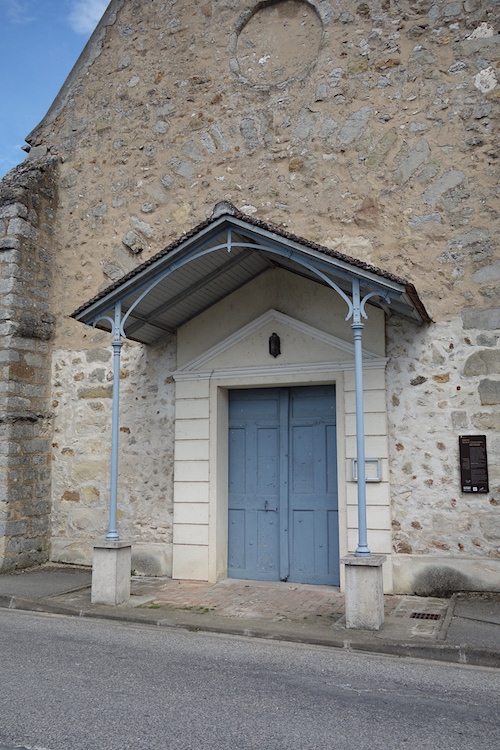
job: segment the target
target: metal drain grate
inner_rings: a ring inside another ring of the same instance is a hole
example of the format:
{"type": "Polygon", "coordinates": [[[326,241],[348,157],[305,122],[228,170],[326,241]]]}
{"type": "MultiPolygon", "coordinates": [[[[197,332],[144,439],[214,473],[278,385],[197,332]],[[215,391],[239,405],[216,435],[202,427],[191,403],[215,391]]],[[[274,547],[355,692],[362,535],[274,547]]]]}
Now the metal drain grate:
{"type": "Polygon", "coordinates": [[[410,618],[416,619],[431,620],[439,620],[442,616],[439,614],[428,613],[422,612],[413,612],[410,616],[410,618]]]}

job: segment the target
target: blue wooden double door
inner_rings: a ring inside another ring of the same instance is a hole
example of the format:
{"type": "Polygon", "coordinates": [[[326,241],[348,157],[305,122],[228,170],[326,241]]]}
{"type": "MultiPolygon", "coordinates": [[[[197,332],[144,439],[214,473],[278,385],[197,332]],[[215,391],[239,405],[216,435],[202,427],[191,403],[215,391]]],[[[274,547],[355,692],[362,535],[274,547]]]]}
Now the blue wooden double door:
{"type": "Polygon", "coordinates": [[[336,452],[335,386],[312,386],[306,387],[235,390],[229,392],[229,502],[228,575],[235,578],[320,584],[339,585],[338,508],[336,452]]]}

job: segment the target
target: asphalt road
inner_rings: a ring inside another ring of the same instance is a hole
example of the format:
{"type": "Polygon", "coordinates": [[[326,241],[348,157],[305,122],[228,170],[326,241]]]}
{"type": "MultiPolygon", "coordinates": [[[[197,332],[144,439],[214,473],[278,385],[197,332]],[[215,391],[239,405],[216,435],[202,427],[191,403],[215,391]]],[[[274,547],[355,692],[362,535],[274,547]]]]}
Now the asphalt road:
{"type": "Polygon", "coordinates": [[[240,750],[251,748],[283,750],[497,750],[500,746],[500,670],[355,654],[323,648],[93,620],[0,610],[0,750],[10,750],[17,746],[50,750],[240,750]]]}

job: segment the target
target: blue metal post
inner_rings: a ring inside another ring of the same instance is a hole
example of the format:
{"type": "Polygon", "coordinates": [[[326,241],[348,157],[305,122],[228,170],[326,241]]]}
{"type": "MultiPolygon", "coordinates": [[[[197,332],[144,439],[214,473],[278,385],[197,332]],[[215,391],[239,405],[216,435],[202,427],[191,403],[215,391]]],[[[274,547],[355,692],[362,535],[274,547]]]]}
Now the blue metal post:
{"type": "Polygon", "coordinates": [[[123,343],[121,340],[121,304],[119,301],[115,306],[113,337],[112,343],[113,349],[113,383],[112,406],[111,460],[109,528],[106,540],[111,541],[119,541],[119,536],[117,530],[117,500],[118,466],[119,422],[119,400],[120,378],[120,356],[123,343]]]}
{"type": "Polygon", "coordinates": [[[356,447],[357,469],[358,517],[358,546],[355,553],[356,556],[369,556],[371,553],[367,543],[366,496],[364,413],[363,379],[362,344],[362,335],[364,324],[361,320],[362,310],[360,294],[360,284],[358,279],[353,279],[352,285],[353,291],[353,321],[351,325],[354,337],[355,379],[356,421],[356,447]]]}

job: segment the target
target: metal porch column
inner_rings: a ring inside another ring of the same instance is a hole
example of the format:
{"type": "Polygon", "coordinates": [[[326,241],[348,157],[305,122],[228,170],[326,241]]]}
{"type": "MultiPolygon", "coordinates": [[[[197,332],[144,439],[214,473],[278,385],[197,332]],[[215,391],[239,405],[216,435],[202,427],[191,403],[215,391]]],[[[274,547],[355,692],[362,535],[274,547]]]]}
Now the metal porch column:
{"type": "Polygon", "coordinates": [[[119,536],[117,530],[117,500],[118,466],[119,422],[119,400],[120,378],[120,360],[121,350],[123,343],[121,339],[121,303],[117,302],[115,306],[112,344],[113,350],[113,381],[112,404],[112,424],[111,447],[110,491],[109,529],[105,540],[112,541],[119,541],[119,536]]]}
{"type": "Polygon", "coordinates": [[[353,299],[353,320],[351,327],[353,331],[354,341],[355,375],[356,430],[357,489],[358,507],[358,546],[355,553],[356,556],[369,556],[371,553],[367,543],[366,494],[365,447],[364,420],[363,371],[362,336],[364,325],[361,318],[363,312],[360,294],[360,284],[358,279],[353,279],[352,283],[353,299]]]}

